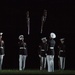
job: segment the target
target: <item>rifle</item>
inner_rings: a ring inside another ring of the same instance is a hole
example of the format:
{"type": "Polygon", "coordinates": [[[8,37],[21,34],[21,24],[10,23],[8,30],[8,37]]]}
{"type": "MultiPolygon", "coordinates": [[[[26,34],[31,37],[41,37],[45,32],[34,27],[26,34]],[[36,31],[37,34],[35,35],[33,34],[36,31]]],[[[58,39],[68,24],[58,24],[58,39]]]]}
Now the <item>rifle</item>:
{"type": "Polygon", "coordinates": [[[47,10],[44,10],[43,16],[42,17],[41,28],[41,34],[43,31],[43,26],[46,20],[47,14],[47,10]]]}
{"type": "Polygon", "coordinates": [[[27,22],[28,32],[28,36],[30,33],[30,21],[29,12],[28,10],[26,14],[27,16],[27,22]]]}

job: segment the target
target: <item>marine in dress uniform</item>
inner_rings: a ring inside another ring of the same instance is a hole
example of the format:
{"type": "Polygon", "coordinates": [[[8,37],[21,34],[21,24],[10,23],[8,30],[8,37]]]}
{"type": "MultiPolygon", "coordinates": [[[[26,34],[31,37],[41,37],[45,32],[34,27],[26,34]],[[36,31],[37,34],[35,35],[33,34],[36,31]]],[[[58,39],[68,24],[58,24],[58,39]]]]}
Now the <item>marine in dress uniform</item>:
{"type": "Polygon", "coordinates": [[[59,49],[59,56],[58,54],[59,62],[59,66],[60,64],[59,69],[65,69],[65,49],[64,38],[61,38],[60,41],[60,43],[58,47],[59,49]]]}
{"type": "Polygon", "coordinates": [[[50,33],[50,38],[48,42],[48,46],[47,57],[47,62],[48,68],[48,72],[54,72],[54,57],[55,51],[54,50],[55,44],[55,40],[53,39],[57,37],[56,36],[55,33],[51,32],[53,33],[50,33]]]}
{"type": "Polygon", "coordinates": [[[26,43],[24,41],[24,35],[20,35],[19,38],[20,41],[18,42],[19,46],[19,70],[24,70],[25,68],[27,55],[27,50],[26,43]]]}
{"type": "Polygon", "coordinates": [[[2,69],[3,59],[5,54],[4,51],[4,41],[2,39],[2,34],[4,33],[0,33],[0,71],[2,69]]]}
{"type": "Polygon", "coordinates": [[[40,50],[39,52],[40,62],[40,70],[42,70],[46,69],[46,56],[47,52],[46,54],[47,50],[47,41],[46,37],[44,37],[40,40],[42,40],[42,42],[39,46],[40,50]]]}

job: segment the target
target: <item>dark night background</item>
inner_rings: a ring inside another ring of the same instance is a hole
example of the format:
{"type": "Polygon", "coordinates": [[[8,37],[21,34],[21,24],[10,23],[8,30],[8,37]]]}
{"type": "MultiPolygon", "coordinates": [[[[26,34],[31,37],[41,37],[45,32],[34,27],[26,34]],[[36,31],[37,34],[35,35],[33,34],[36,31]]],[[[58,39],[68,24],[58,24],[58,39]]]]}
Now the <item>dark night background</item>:
{"type": "Polygon", "coordinates": [[[74,44],[75,38],[75,26],[74,28],[75,22],[75,5],[74,1],[70,0],[23,0],[8,0],[4,1],[2,0],[2,2],[0,2],[0,19],[0,32],[3,32],[3,39],[5,42],[5,55],[3,65],[3,69],[18,69],[18,37],[20,34],[24,34],[26,42],[27,42],[28,51],[28,55],[26,63],[26,69],[39,69],[39,65],[40,61],[38,55],[38,46],[40,42],[40,40],[42,36],[47,36],[45,37],[49,38],[49,33],[51,32],[55,32],[57,36],[56,40],[56,44],[55,51],[56,52],[55,59],[55,69],[58,69],[58,65],[57,52],[57,47],[59,39],[59,38],[64,37],[65,37],[66,51],[66,69],[75,69],[75,50],[75,42],[74,44]],[[44,9],[46,9],[48,13],[46,23],[45,21],[44,27],[43,34],[40,34],[41,19],[43,12],[44,9]],[[31,28],[30,35],[27,35],[27,29],[26,16],[26,12],[29,11],[30,13],[30,24],[31,28]]]}

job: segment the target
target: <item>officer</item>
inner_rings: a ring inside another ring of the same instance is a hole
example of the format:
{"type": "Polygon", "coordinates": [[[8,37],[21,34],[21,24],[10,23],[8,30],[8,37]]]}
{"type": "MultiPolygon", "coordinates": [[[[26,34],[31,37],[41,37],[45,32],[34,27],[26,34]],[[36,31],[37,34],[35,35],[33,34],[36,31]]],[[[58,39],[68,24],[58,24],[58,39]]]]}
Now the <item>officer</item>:
{"type": "Polygon", "coordinates": [[[55,53],[54,49],[55,45],[55,40],[53,39],[57,37],[56,36],[55,33],[51,32],[53,33],[50,33],[50,38],[48,42],[48,46],[47,57],[47,62],[48,68],[48,72],[54,72],[54,53],[55,53]]]}
{"type": "Polygon", "coordinates": [[[4,51],[4,41],[2,39],[2,34],[4,33],[0,33],[0,71],[2,69],[3,59],[5,54],[4,51]]]}
{"type": "Polygon", "coordinates": [[[27,50],[26,43],[24,41],[24,35],[20,35],[19,38],[19,43],[18,41],[19,47],[19,70],[24,70],[25,68],[27,55],[27,50]]]}
{"type": "Polygon", "coordinates": [[[58,47],[59,51],[58,50],[59,54],[58,56],[59,60],[59,66],[60,64],[59,69],[65,69],[65,48],[64,39],[66,38],[61,38],[60,41],[60,43],[58,47]]]}
{"type": "Polygon", "coordinates": [[[47,49],[47,41],[46,37],[44,37],[40,40],[42,40],[42,42],[39,46],[40,50],[39,52],[40,62],[40,70],[42,70],[46,69],[46,57],[47,53],[46,55],[47,49]]]}

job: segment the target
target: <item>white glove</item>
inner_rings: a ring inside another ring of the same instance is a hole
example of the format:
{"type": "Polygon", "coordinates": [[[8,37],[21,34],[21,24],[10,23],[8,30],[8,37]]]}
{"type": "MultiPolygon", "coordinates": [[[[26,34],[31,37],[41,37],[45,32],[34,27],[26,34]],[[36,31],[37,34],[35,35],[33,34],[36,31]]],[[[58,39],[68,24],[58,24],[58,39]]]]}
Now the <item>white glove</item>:
{"type": "Polygon", "coordinates": [[[41,57],[41,55],[38,56],[41,57]]]}
{"type": "Polygon", "coordinates": [[[48,55],[46,54],[45,54],[46,56],[48,55]]]}

